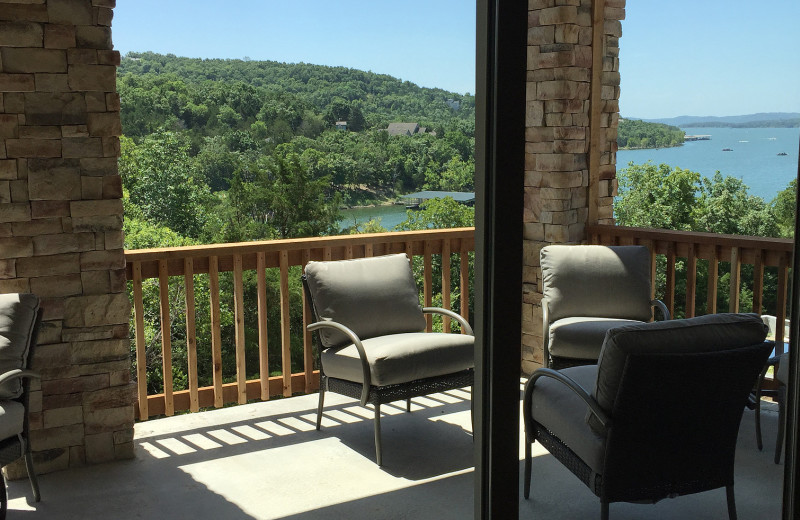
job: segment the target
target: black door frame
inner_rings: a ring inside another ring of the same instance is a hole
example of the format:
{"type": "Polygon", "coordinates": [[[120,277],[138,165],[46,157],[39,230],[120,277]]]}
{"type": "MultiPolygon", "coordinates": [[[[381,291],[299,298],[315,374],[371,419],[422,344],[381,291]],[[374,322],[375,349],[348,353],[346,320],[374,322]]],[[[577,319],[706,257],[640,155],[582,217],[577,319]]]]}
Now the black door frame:
{"type": "Polygon", "coordinates": [[[519,513],[519,396],[523,246],[522,219],[523,205],[528,1],[524,0],[477,0],[476,85],[476,225],[475,312],[476,326],[475,443],[476,449],[475,518],[516,519],[519,513]]]}

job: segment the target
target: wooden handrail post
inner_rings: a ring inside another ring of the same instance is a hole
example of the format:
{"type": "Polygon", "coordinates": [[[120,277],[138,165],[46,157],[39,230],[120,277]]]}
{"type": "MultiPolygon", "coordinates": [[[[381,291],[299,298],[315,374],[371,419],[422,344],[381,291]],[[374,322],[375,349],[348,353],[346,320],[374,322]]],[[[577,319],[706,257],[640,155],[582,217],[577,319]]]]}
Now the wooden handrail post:
{"type": "MultiPolygon", "coordinates": [[[[450,310],[451,306],[451,280],[450,257],[450,242],[447,238],[442,241],[442,252],[441,256],[442,262],[442,307],[446,309],[450,310]]],[[[450,318],[444,315],[443,320],[443,332],[447,333],[451,332],[451,327],[450,318]]]]}
{"type": "Polygon", "coordinates": [[[264,252],[257,253],[257,274],[258,326],[259,348],[259,373],[261,400],[268,400],[270,396],[269,383],[268,344],[266,279],[266,262],[264,252]]]}
{"type": "Polygon", "coordinates": [[[197,353],[195,314],[194,278],[193,273],[193,259],[190,257],[184,259],[184,277],[186,309],[187,351],[187,357],[190,398],[190,411],[195,412],[199,411],[198,388],[197,353]]]}
{"type": "Polygon", "coordinates": [[[140,262],[134,262],[132,266],[132,271],[133,275],[132,279],[135,320],[135,333],[137,376],[138,406],[140,420],[147,420],[149,417],[147,395],[147,373],[146,348],[144,332],[142,279],[140,262]]]}
{"type": "Polygon", "coordinates": [[[741,264],[740,251],[738,247],[732,247],[730,257],[730,281],[729,312],[735,313],[739,312],[741,264]]]}
{"type": "Polygon", "coordinates": [[[214,407],[219,408],[223,406],[222,362],[221,347],[220,298],[219,287],[218,256],[211,256],[209,259],[209,282],[210,304],[211,337],[212,349],[213,376],[214,396],[214,407]]]}
{"type": "Polygon", "coordinates": [[[292,371],[291,360],[290,309],[288,271],[288,252],[282,250],[279,254],[280,258],[280,294],[282,354],[283,394],[286,398],[292,395],[291,375],[292,371]]]}
{"type": "Polygon", "coordinates": [[[245,344],[244,307],[242,260],[241,255],[233,255],[234,275],[234,304],[235,326],[235,344],[236,366],[237,390],[237,402],[244,405],[247,401],[246,381],[247,381],[246,367],[245,344]]]}
{"type": "Polygon", "coordinates": [[[174,414],[173,388],[172,363],[171,338],[171,323],[169,307],[169,283],[167,273],[167,260],[159,260],[158,264],[159,278],[159,291],[162,349],[162,363],[163,387],[165,399],[165,415],[170,416],[174,414]]]}

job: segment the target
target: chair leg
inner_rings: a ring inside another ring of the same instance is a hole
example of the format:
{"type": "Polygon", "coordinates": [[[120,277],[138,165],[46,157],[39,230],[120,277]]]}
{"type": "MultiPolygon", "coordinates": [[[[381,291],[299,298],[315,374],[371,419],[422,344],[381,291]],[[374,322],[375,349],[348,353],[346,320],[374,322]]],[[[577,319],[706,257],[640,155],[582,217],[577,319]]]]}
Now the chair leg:
{"type": "Polygon", "coordinates": [[[381,438],[380,415],[380,404],[375,404],[374,407],[375,411],[374,424],[374,432],[376,451],[376,462],[378,466],[382,466],[382,451],[381,438]]]}
{"type": "Polygon", "coordinates": [[[778,389],[777,399],[779,411],[779,421],[774,460],[775,464],[779,464],[780,462],[784,439],[784,434],[786,427],[786,415],[785,411],[786,405],[786,385],[781,385],[778,389]]]}
{"type": "Polygon", "coordinates": [[[609,503],[601,500],[601,520],[609,520],[609,503]]]}
{"type": "Polygon", "coordinates": [[[5,520],[7,511],[7,505],[8,498],[5,480],[0,467],[0,487],[2,488],[0,491],[0,520],[5,520]]]}
{"type": "Polygon", "coordinates": [[[39,502],[41,498],[39,488],[37,476],[34,468],[32,459],[32,455],[29,448],[28,448],[25,454],[25,460],[27,472],[30,480],[34,499],[35,502],[39,502]]]}
{"type": "Polygon", "coordinates": [[[320,430],[321,428],[322,410],[323,412],[324,400],[325,389],[326,383],[323,381],[321,381],[319,392],[319,396],[318,409],[316,424],[316,430],[320,430]]]}
{"type": "Polygon", "coordinates": [[[407,398],[407,412],[411,412],[411,398],[407,398]]]}
{"type": "Polygon", "coordinates": [[[530,494],[531,474],[532,469],[531,466],[532,461],[531,452],[531,443],[525,438],[525,449],[524,482],[523,493],[525,499],[529,499],[530,494]]]}
{"type": "Polygon", "coordinates": [[[733,484],[726,486],[727,503],[728,507],[729,520],[737,520],[737,515],[735,501],[733,484]]]}
{"type": "Polygon", "coordinates": [[[766,365],[759,376],[755,393],[755,429],[757,445],[758,450],[761,451],[763,448],[761,429],[761,390],[768,367],[766,365]]]}

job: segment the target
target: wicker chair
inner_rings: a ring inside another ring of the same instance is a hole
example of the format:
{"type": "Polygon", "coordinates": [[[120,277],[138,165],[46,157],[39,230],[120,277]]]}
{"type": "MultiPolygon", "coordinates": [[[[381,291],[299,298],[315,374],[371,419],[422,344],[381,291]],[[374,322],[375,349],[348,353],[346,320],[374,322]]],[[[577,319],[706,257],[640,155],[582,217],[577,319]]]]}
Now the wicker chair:
{"type": "Polygon", "coordinates": [[[608,519],[610,502],[647,502],[726,487],[729,517],[736,519],[734,492],[734,455],[740,421],[751,390],[773,346],[772,342],[765,341],[766,328],[757,315],[718,314],[688,319],[632,325],[608,331],[598,365],[572,367],[560,371],[544,368],[535,371],[526,385],[523,408],[526,435],[524,496],[529,498],[531,482],[531,446],[536,440],[577,476],[600,498],[602,520],[608,519]]]}
{"type": "Polygon", "coordinates": [[[307,329],[314,331],[320,351],[320,392],[316,428],[320,430],[325,391],[331,391],[360,400],[362,407],[372,403],[374,410],[374,429],[377,465],[382,465],[380,418],[380,404],[403,399],[410,403],[410,398],[472,385],[474,377],[474,339],[471,328],[465,319],[449,310],[438,308],[422,308],[419,303],[419,295],[407,256],[400,254],[360,259],[328,262],[309,262],[302,278],[314,321],[307,329]],[[459,323],[465,334],[425,333],[426,321],[423,313],[436,313],[448,316],[459,323]]]}
{"type": "Polygon", "coordinates": [[[557,369],[596,363],[607,331],[613,328],[650,321],[653,315],[652,307],[657,307],[666,321],[670,318],[667,308],[660,300],[651,300],[651,257],[645,246],[551,245],[543,248],[540,253],[543,287],[542,301],[544,356],[546,366],[557,369]]]}
{"type": "MultiPolygon", "coordinates": [[[[24,456],[26,465],[32,488],[34,500],[40,502],[40,494],[31,454],[29,439],[28,403],[29,399],[29,379],[40,377],[37,373],[27,369],[31,361],[42,314],[37,296],[30,294],[0,294],[0,467],[5,466],[24,456]]],[[[0,482],[2,489],[0,512],[0,518],[5,518],[7,510],[7,491],[1,471],[0,482]]]]}

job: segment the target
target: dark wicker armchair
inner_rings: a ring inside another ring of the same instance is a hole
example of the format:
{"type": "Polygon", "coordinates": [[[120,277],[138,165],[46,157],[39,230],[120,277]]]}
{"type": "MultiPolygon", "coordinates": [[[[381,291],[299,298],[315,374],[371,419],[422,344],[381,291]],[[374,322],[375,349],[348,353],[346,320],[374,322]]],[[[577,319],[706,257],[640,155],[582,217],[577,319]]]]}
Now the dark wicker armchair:
{"type": "Polygon", "coordinates": [[[613,328],[651,321],[654,307],[659,309],[664,320],[671,318],[666,307],[660,300],[651,300],[651,257],[648,249],[643,246],[552,245],[542,248],[540,254],[543,289],[542,303],[544,355],[545,365],[556,369],[596,363],[607,331],[613,328]]]}
{"type": "MultiPolygon", "coordinates": [[[[28,369],[32,357],[42,313],[37,296],[30,294],[0,294],[0,467],[5,466],[24,456],[34,498],[37,503],[40,499],[38,483],[33,465],[28,434],[29,430],[28,416],[29,386],[29,378],[39,378],[38,374],[28,369]]],[[[5,518],[7,510],[7,491],[1,471],[0,482],[2,489],[0,512],[0,518],[5,518]]]]}
{"type": "Polygon", "coordinates": [[[774,344],[765,341],[766,328],[757,315],[719,314],[696,318],[627,326],[609,331],[603,346],[598,365],[579,366],[557,371],[545,368],[535,371],[526,385],[523,409],[526,436],[524,496],[529,498],[531,482],[531,445],[537,441],[577,476],[601,499],[601,519],[607,520],[610,502],[647,502],[726,487],[729,517],[736,519],[734,495],[734,454],[740,421],[751,390],[774,344]]]}
{"type": "Polygon", "coordinates": [[[465,319],[449,310],[438,308],[422,308],[419,303],[419,293],[406,255],[398,254],[368,258],[327,262],[308,262],[302,279],[315,321],[307,329],[316,332],[320,353],[320,393],[316,427],[320,430],[325,391],[331,391],[360,400],[362,407],[372,403],[374,409],[374,429],[377,465],[382,465],[380,418],[380,404],[473,385],[474,375],[474,339],[471,328],[465,319]],[[425,333],[426,320],[423,313],[440,313],[456,320],[466,334],[425,333]]]}

